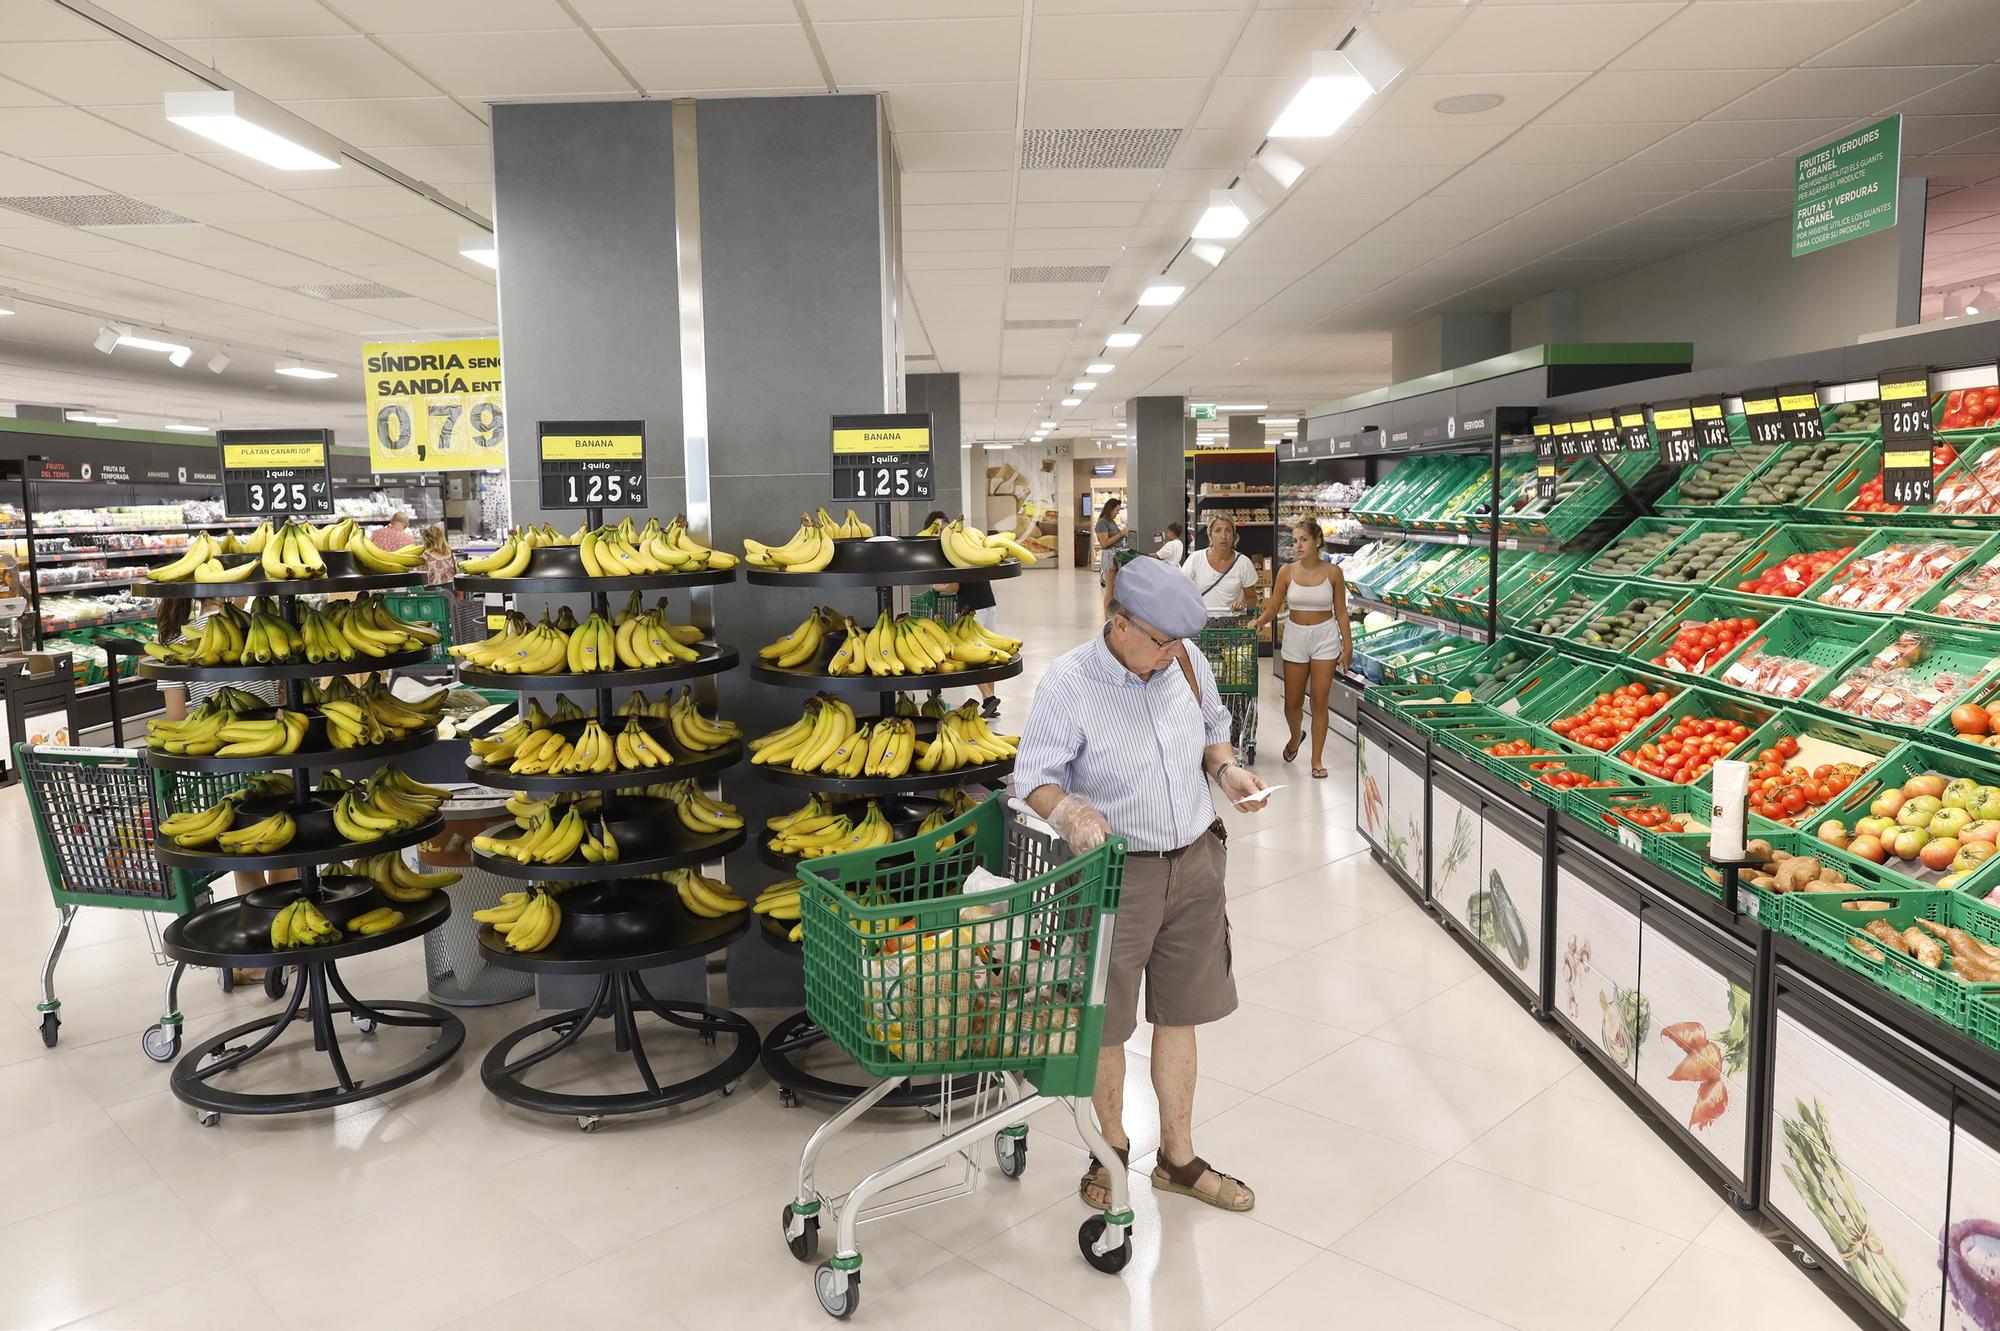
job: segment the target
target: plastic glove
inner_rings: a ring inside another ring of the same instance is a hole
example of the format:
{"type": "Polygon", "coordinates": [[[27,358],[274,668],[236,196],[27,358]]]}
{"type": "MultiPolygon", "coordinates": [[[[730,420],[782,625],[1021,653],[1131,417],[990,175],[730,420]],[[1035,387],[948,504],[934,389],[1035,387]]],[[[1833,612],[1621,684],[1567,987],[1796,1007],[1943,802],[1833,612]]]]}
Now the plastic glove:
{"type": "MultiPolygon", "coordinates": [[[[1223,769],[1217,779],[1218,785],[1233,804],[1254,793],[1265,789],[1266,783],[1253,772],[1239,764],[1231,764],[1223,769]]],[[[1249,811],[1258,811],[1264,808],[1269,801],[1257,801],[1251,804],[1240,806],[1249,811]]]]}
{"type": "Polygon", "coordinates": [[[1049,814],[1047,820],[1064,838],[1077,853],[1081,854],[1099,846],[1111,835],[1111,829],[1103,817],[1093,806],[1072,794],[1065,794],[1049,814]]]}

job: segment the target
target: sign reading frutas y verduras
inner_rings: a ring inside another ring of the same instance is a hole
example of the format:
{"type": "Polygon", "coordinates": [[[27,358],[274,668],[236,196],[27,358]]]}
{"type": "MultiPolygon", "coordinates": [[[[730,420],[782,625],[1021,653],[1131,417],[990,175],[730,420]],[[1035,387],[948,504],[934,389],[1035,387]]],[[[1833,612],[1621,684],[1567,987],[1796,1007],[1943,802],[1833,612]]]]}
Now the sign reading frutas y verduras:
{"type": "Polygon", "coordinates": [[[221,430],[216,435],[226,514],[232,518],[330,517],[334,511],[330,470],[330,431],[221,430]]]}
{"type": "Polygon", "coordinates": [[[483,338],[428,342],[364,344],[364,387],[372,471],[386,472],[502,469],[507,462],[499,339],[483,338]]]}
{"type": "Polygon", "coordinates": [[[1897,221],[1901,118],[1899,114],[1797,157],[1795,165],[1795,191],[1791,251],[1794,258],[1894,226],[1897,221]]]}

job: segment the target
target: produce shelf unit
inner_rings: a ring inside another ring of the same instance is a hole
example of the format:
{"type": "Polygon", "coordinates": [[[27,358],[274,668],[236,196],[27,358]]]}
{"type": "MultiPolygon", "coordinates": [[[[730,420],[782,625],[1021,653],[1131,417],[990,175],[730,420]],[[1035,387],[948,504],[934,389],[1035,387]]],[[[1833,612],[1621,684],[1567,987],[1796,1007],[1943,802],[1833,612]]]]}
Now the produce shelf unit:
{"type": "MultiPolygon", "coordinates": [[[[474,848],[472,862],[487,873],[539,883],[572,884],[559,892],[560,924],[549,945],[531,952],[515,952],[490,924],[477,934],[487,964],[545,977],[596,977],[595,988],[584,1004],[533,1021],[499,1038],[480,1064],[482,1083],[497,1099],[533,1112],[572,1117],[587,1132],[608,1116],[652,1111],[717,1093],[726,1097],[757,1060],[760,1038],[747,1018],[720,1006],[654,997],[642,974],[652,968],[699,960],[724,950],[748,928],[749,910],[709,919],[688,911],[671,883],[641,876],[716,863],[745,841],[743,830],[703,836],[685,830],[668,801],[628,792],[657,782],[715,777],[743,756],[740,741],[699,753],[673,740],[668,727],[640,722],[666,744],[676,761],[660,768],[558,776],[518,774],[474,756],[467,759],[467,779],[489,786],[534,793],[603,792],[602,818],[621,848],[618,861],[598,864],[579,858],[554,865],[529,864],[474,848]],[[563,1092],[532,1083],[528,1073],[571,1052],[599,1020],[610,1020],[614,1051],[630,1056],[639,1089],[563,1092]],[[704,1046],[726,1041],[719,1058],[701,1072],[663,1083],[645,1051],[641,1018],[649,1014],[676,1031],[693,1032],[704,1046]]],[[[699,589],[733,581],[734,571],[599,577],[584,572],[575,549],[556,547],[535,550],[526,575],[512,578],[460,577],[459,589],[535,595],[585,594],[592,611],[611,619],[613,596],[634,590],[699,589]]],[[[705,640],[696,645],[697,661],[650,669],[547,675],[503,674],[460,665],[458,679],[467,685],[526,693],[582,689],[595,696],[594,716],[609,734],[626,724],[615,713],[614,690],[705,678],[734,667],[736,650],[705,640]]],[[[603,526],[603,509],[588,508],[586,527],[603,526]]],[[[558,731],[580,732],[586,721],[555,723],[558,731]]]]}
{"type": "MultiPolygon", "coordinates": [[[[874,587],[876,613],[894,613],[894,588],[951,582],[999,580],[1019,576],[1024,568],[1014,557],[982,568],[959,568],[948,562],[936,537],[885,537],[892,529],[891,505],[877,504],[874,517],[877,539],[839,541],[828,569],[815,574],[750,569],[749,582],[783,586],[874,587]]],[[[762,1061],[788,1107],[797,1105],[800,1095],[846,1103],[869,1088],[859,1082],[848,1083],[808,1070],[804,1061],[815,1052],[834,1048],[807,1012],[800,1011],[778,1022],[764,1041],[762,1061]]],[[[752,764],[750,773],[771,784],[835,795],[917,796],[971,782],[1003,782],[1013,767],[1008,760],[948,772],[922,773],[913,766],[903,777],[841,777],[776,770],[769,764],[752,764]]],[[[1019,657],[1003,666],[924,676],[831,678],[762,665],[753,668],[753,676],[770,685],[789,688],[816,687],[831,692],[879,694],[879,716],[893,715],[898,691],[956,687],[1016,676],[1022,668],[1019,657]]],[[[937,1081],[907,1082],[877,1102],[880,1107],[905,1108],[936,1103],[941,1089],[937,1081]]],[[[770,852],[764,827],[753,827],[760,859],[780,872],[772,880],[795,876],[793,859],[770,852]]],[[[788,931],[767,920],[761,936],[784,955],[798,956],[798,945],[789,941],[788,931]]],[[[897,820],[893,815],[929,802],[904,798],[886,810],[900,837],[925,815],[897,820]]]]}
{"type": "MultiPolygon", "coordinates": [[[[243,815],[254,819],[282,809],[291,811],[299,829],[284,850],[262,855],[184,850],[161,838],[155,850],[164,865],[209,871],[297,868],[298,878],[210,904],[169,924],[162,932],[163,950],[177,962],[216,968],[291,967],[291,993],[283,1010],[210,1036],[182,1056],[171,1074],[171,1090],[210,1127],[224,1114],[261,1115],[307,1112],[365,1099],[416,1081],[446,1066],[464,1043],[465,1029],[456,1015],[430,1004],[357,999],[339,973],[338,962],[424,936],[450,916],[450,898],[440,890],[420,903],[392,904],[369,879],[323,875],[325,865],[396,850],[431,838],[443,827],[438,817],[367,842],[350,842],[332,826],[332,799],[313,790],[312,773],[344,764],[369,768],[429,745],[437,733],[429,728],[407,739],[351,751],[325,750],[255,759],[183,757],[145,748],[148,766],[166,771],[252,772],[287,770],[294,786],[290,795],[245,802],[243,815]],[[325,1055],[333,1074],[333,1084],[298,1090],[240,1090],[229,1087],[230,1076],[264,1054],[301,1018],[309,1024],[314,1049],[325,1055]],[[394,905],[406,918],[392,930],[297,948],[274,948],[270,928],[283,907],[301,898],[314,904],[337,929],[377,908],[394,905]],[[333,1019],[345,1014],[364,1041],[386,1028],[433,1032],[423,1048],[390,1068],[358,1076],[350,1066],[333,1019]]],[[[287,710],[303,711],[307,678],[380,670],[383,660],[363,659],[302,669],[260,666],[164,667],[175,678],[246,682],[282,676],[287,710]]],[[[271,584],[281,617],[294,621],[301,595],[420,586],[421,573],[364,577],[338,576],[271,584]]],[[[211,584],[147,584],[143,594],[161,598],[211,595],[211,584]]],[[[179,1027],[170,1033],[166,1058],[180,1049],[179,1027]]]]}

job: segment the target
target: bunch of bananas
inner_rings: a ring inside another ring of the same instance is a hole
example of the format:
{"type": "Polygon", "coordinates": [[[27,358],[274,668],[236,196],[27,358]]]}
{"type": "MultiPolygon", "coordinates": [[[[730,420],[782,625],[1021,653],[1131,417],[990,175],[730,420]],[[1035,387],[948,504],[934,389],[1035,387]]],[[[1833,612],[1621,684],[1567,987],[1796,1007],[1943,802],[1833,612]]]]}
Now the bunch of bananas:
{"type": "Polygon", "coordinates": [[[783,767],[798,773],[823,772],[832,775],[859,775],[866,761],[871,728],[861,726],[851,706],[837,698],[817,694],[805,704],[800,719],[791,725],[751,741],[752,763],[783,767]]]}
{"type": "Polygon", "coordinates": [[[921,740],[916,743],[918,769],[925,772],[946,772],[994,762],[1014,756],[1018,745],[1018,737],[997,735],[991,730],[976,704],[968,703],[954,710],[941,720],[935,738],[927,744],[921,740]]]}
{"type": "Polygon", "coordinates": [[[436,631],[402,622],[389,613],[379,597],[369,596],[350,602],[331,603],[322,609],[308,609],[302,614],[299,629],[289,631],[296,640],[295,647],[311,663],[352,661],[362,657],[378,659],[434,645],[440,640],[436,631]]]}
{"type": "Polygon", "coordinates": [[[153,720],[147,726],[147,747],[161,752],[190,756],[250,757],[295,753],[306,736],[311,720],[303,713],[279,710],[273,717],[252,720],[240,713],[268,709],[261,698],[227,687],[200,705],[181,721],[153,720]]]}
{"type": "Polygon", "coordinates": [[[440,689],[420,700],[409,703],[397,697],[383,680],[375,679],[360,690],[341,677],[315,693],[331,747],[342,749],[393,742],[436,726],[442,714],[448,691],[440,689]]]}
{"type": "Polygon", "coordinates": [[[422,547],[413,545],[392,553],[375,546],[351,518],[321,528],[296,520],[274,530],[268,522],[241,539],[234,534],[219,538],[200,532],[173,561],[148,571],[147,578],[155,582],[235,583],[258,578],[271,581],[303,580],[328,576],[322,550],[347,551],[361,570],[370,573],[406,573],[420,565],[422,547]],[[221,556],[241,554],[257,556],[232,565],[223,565],[221,556]]]}
{"type": "Polygon", "coordinates": [[[754,913],[776,920],[793,922],[787,937],[792,941],[799,941],[802,936],[800,894],[804,885],[799,878],[790,878],[772,884],[761,892],[752,906],[754,913]]]}
{"type": "Polygon", "coordinates": [[[544,949],[553,941],[561,922],[561,911],[547,888],[537,887],[531,892],[507,892],[501,896],[501,906],[474,912],[473,919],[490,926],[502,936],[508,948],[516,952],[532,952],[544,949]]]}
{"type": "Polygon", "coordinates": [[[824,644],[827,633],[851,622],[837,612],[825,607],[817,607],[792,630],[779,639],[759,649],[760,658],[782,668],[796,668],[815,660],[824,644]]]}
{"type": "Polygon", "coordinates": [[[860,849],[869,849],[888,844],[895,839],[891,825],[877,802],[869,800],[863,817],[857,823],[848,815],[823,806],[821,812],[798,818],[775,830],[766,844],[774,853],[808,859],[860,849]]]}
{"type": "Polygon", "coordinates": [[[307,610],[296,627],[278,614],[266,598],[254,599],[247,611],[227,604],[204,620],[200,633],[186,632],[170,643],[147,642],[142,645],[149,658],[177,664],[211,666],[355,660],[358,656],[380,657],[435,645],[440,636],[429,627],[402,622],[389,612],[379,596],[370,595],[329,607],[326,611],[307,610]]]}
{"type": "Polygon", "coordinates": [[[307,524],[290,524],[302,529],[319,550],[344,551],[352,557],[359,571],[370,574],[393,574],[410,572],[420,566],[423,556],[422,545],[414,543],[395,551],[386,551],[375,545],[360,525],[350,518],[344,518],[323,528],[314,528],[307,524]]]}
{"type": "Polygon", "coordinates": [[[274,948],[283,950],[339,941],[342,934],[313,902],[300,898],[289,903],[281,909],[270,928],[270,940],[274,948]]]}
{"type": "MultiPolygon", "coordinates": [[[[945,808],[939,808],[926,817],[917,829],[916,836],[921,837],[936,832],[957,815],[945,808]]],[[[935,846],[936,851],[941,853],[949,849],[957,839],[957,835],[953,834],[938,839],[935,846]]]]}
{"type": "Polygon", "coordinates": [[[825,569],[832,559],[836,548],[836,534],[812,515],[803,515],[800,526],[789,540],[778,546],[770,546],[748,538],[743,539],[747,562],[754,567],[800,573],[813,573],[825,569]]]}
{"type": "Polygon", "coordinates": [[[220,832],[215,837],[218,850],[229,854],[260,855],[275,854],[289,845],[296,835],[296,823],[291,813],[281,809],[248,826],[220,832]]]}
{"type": "Polygon", "coordinates": [[[473,839],[474,848],[489,854],[511,858],[521,864],[558,864],[566,862],[583,849],[588,836],[593,848],[585,851],[585,858],[593,862],[615,861],[618,856],[617,842],[600,819],[594,832],[588,828],[579,804],[571,803],[558,818],[553,805],[545,805],[543,813],[528,824],[527,829],[518,835],[504,838],[485,833],[473,839]]]}
{"type": "Polygon", "coordinates": [[[695,661],[700,656],[691,644],[702,640],[699,628],[671,624],[660,609],[635,614],[629,609],[610,622],[595,612],[581,623],[565,629],[562,618],[530,625],[525,618],[511,617],[504,631],[481,641],[450,647],[450,654],[479,668],[495,672],[538,675],[561,673],[583,674],[650,668],[695,661]]]}
{"type": "Polygon", "coordinates": [[[943,552],[951,565],[961,568],[992,567],[1012,556],[1024,564],[1035,564],[1036,556],[1023,545],[1003,533],[988,534],[967,526],[962,516],[944,524],[938,534],[943,552]]]}
{"type": "Polygon", "coordinates": [[[702,918],[719,918],[745,910],[750,905],[729,890],[726,884],[691,869],[667,870],[661,877],[675,888],[682,904],[690,913],[702,918]]]}
{"type": "Polygon", "coordinates": [[[617,842],[607,826],[600,819],[593,830],[587,830],[579,848],[586,861],[594,863],[612,863],[618,861],[620,852],[617,842]]]}
{"type": "Polygon", "coordinates": [[[372,936],[386,932],[401,925],[406,918],[404,913],[391,907],[380,907],[349,920],[347,927],[350,931],[365,936],[372,936]]]}
{"type": "Polygon", "coordinates": [[[428,899],[436,890],[456,884],[463,875],[451,870],[423,873],[406,864],[398,852],[389,852],[330,867],[328,873],[367,877],[383,895],[400,904],[418,903],[428,899]]]}
{"type": "Polygon", "coordinates": [[[850,507],[843,520],[835,520],[822,506],[816,513],[817,520],[828,535],[838,540],[861,539],[873,538],[875,530],[850,507]]]}
{"type": "Polygon", "coordinates": [[[592,529],[581,528],[565,537],[547,524],[514,530],[494,553],[461,562],[460,570],[468,574],[505,578],[525,577],[534,549],[546,547],[576,547],[587,574],[604,577],[730,569],[738,562],[736,556],[701,545],[688,534],[684,515],[678,515],[664,527],[654,518],[642,530],[628,517],[619,524],[592,529]]]}
{"type": "Polygon", "coordinates": [[[333,807],[334,828],[349,842],[364,843],[420,825],[431,817],[449,792],[415,781],[393,766],[383,766],[361,783],[348,783],[333,807]]]}
{"type": "Polygon", "coordinates": [[[684,828],[697,835],[710,835],[743,827],[744,821],[737,807],[725,800],[709,797],[692,779],[674,782],[653,784],[644,788],[645,795],[666,800],[674,806],[678,818],[684,828]]]}
{"type": "Polygon", "coordinates": [[[519,720],[496,737],[471,741],[472,752],[491,766],[507,761],[509,773],[551,775],[609,773],[624,770],[643,770],[672,764],[672,754],[632,718],[614,738],[593,717],[573,742],[555,729],[529,726],[527,720],[519,720]]]}

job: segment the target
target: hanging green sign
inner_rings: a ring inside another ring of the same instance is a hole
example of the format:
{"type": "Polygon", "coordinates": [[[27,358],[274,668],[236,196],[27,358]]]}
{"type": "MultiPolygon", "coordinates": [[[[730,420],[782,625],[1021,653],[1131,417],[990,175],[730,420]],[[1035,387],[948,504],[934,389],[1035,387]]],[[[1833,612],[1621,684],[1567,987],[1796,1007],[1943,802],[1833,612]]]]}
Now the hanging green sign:
{"type": "Polygon", "coordinates": [[[1892,115],[1860,131],[1798,156],[1795,165],[1795,190],[1791,253],[1794,258],[1894,226],[1897,221],[1901,115],[1892,115]]]}

